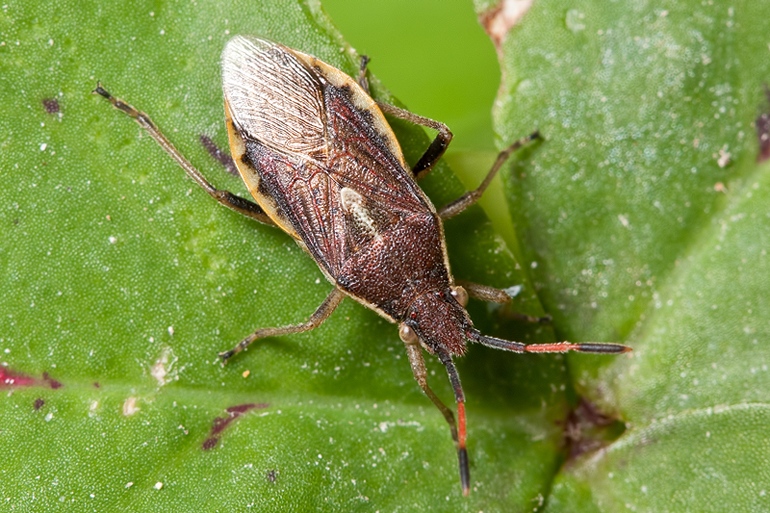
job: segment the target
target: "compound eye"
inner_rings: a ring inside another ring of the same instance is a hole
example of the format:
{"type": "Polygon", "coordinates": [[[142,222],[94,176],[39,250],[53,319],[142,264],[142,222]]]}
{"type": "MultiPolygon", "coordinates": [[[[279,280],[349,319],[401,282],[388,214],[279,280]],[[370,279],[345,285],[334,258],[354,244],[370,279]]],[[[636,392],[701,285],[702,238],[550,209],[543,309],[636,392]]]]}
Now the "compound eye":
{"type": "Polygon", "coordinates": [[[405,324],[401,324],[399,328],[399,336],[402,341],[406,344],[413,344],[417,343],[419,339],[417,335],[414,330],[405,324]]]}
{"type": "Polygon", "coordinates": [[[468,294],[466,290],[461,286],[453,286],[451,290],[451,294],[460,305],[464,307],[468,304],[468,294]]]}

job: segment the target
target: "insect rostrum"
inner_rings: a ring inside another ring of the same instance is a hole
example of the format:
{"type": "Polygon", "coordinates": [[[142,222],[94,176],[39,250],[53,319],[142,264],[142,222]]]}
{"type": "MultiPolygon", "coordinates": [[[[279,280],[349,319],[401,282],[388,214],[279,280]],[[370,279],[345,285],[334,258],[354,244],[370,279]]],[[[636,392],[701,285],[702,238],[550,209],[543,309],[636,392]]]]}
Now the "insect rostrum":
{"type": "Polygon", "coordinates": [[[452,358],[465,353],[468,341],[512,352],[564,352],[621,353],[630,349],[620,344],[576,343],[525,344],[482,335],[474,327],[464,307],[468,296],[499,302],[510,300],[504,291],[477,284],[457,285],[450,271],[442,223],[476,202],[509,155],[523,144],[538,137],[537,132],[504,150],[480,186],[437,211],[416,182],[442,155],[453,135],[445,125],[373,100],[368,93],[363,60],[358,82],[339,70],[311,56],[267,40],[237,36],[228,43],[223,54],[223,84],[226,122],[232,155],[238,169],[256,203],[213,187],[175,148],[147,116],[97,85],[95,92],[108,99],[117,108],[134,118],[184,169],[207,192],[223,205],[261,222],[280,227],[310,254],[334,288],[308,321],[297,325],[259,329],[221,356],[224,362],[258,339],[310,330],[323,322],[347,295],[398,325],[416,381],[447,420],[457,448],[462,489],[467,496],[470,488],[463,389],[452,358]],[[438,135],[414,168],[409,166],[382,112],[436,129],[438,135]],[[458,417],[430,390],[422,350],[437,356],[446,369],[454,392],[458,417]]]}

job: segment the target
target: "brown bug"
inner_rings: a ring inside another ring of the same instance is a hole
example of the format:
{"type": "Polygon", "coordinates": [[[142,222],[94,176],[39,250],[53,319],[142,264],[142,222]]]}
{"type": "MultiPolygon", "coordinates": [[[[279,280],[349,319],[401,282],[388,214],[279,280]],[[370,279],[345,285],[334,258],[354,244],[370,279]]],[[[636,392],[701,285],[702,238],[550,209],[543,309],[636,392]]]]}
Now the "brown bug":
{"type": "Polygon", "coordinates": [[[362,62],[358,81],[314,57],[267,40],[235,36],[223,51],[223,83],[226,119],[231,151],[241,176],[257,204],[211,185],[157,128],[148,116],[97,86],[95,91],[134,119],[161,145],[208,194],[225,206],[261,222],[281,228],[312,256],[334,289],[304,324],[259,329],[220,356],[224,362],[258,339],[308,331],[320,325],[347,295],[398,325],[416,381],[447,420],[457,448],[463,494],[469,494],[470,480],[466,443],[465,397],[452,357],[465,354],[467,341],[518,353],[568,352],[622,353],[631,349],[620,344],[568,343],[526,344],[483,335],[475,329],[464,307],[469,295],[486,301],[507,302],[511,298],[502,290],[476,284],[457,285],[450,272],[442,222],[475,203],[511,153],[523,144],[538,137],[536,132],[504,149],[479,187],[437,210],[416,183],[443,155],[453,135],[446,125],[373,100],[368,93],[365,57],[362,62]],[[409,167],[383,113],[435,129],[439,133],[416,165],[409,167]],[[458,419],[429,387],[422,349],[437,356],[446,369],[454,391],[458,419]]]}

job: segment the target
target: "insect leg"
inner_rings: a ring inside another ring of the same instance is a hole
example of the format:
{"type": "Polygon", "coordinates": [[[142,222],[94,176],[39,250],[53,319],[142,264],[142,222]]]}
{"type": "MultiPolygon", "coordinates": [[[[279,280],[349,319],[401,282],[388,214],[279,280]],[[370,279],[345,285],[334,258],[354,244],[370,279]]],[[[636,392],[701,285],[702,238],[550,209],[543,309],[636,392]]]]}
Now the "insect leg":
{"type": "Polygon", "coordinates": [[[224,365],[234,355],[244,350],[252,343],[258,339],[285,335],[304,332],[316,328],[326,320],[339,304],[345,296],[343,292],[335,287],[306,322],[300,324],[269,328],[260,328],[240,342],[230,350],[218,354],[224,365]]]}
{"type": "Polygon", "coordinates": [[[452,133],[448,126],[443,123],[418,115],[404,109],[388,104],[378,102],[378,105],[383,112],[392,116],[407,120],[412,123],[428,127],[439,132],[428,148],[412,169],[415,179],[419,180],[427,174],[441,157],[446,150],[453,137],[452,133]]]}
{"type": "Polygon", "coordinates": [[[519,353],[564,353],[572,351],[586,353],[611,354],[615,354],[628,352],[633,350],[629,347],[621,344],[611,343],[587,342],[582,343],[560,342],[537,344],[529,344],[501,339],[484,335],[475,330],[466,333],[470,340],[492,348],[519,353]]]}
{"type": "Polygon", "coordinates": [[[469,492],[470,475],[466,445],[466,421],[464,405],[464,395],[459,381],[459,377],[450,357],[439,356],[447,368],[454,389],[458,407],[459,431],[453,413],[436,395],[429,386],[427,382],[427,373],[421,347],[418,342],[405,343],[408,356],[414,377],[423,391],[440,411],[449,425],[452,438],[457,448],[460,475],[463,494],[467,496],[469,492]],[[446,357],[448,363],[444,361],[446,357]]]}
{"type": "MultiPolygon", "coordinates": [[[[426,126],[439,132],[436,137],[412,170],[415,178],[418,180],[427,174],[433,166],[439,160],[446,150],[453,137],[451,130],[443,123],[421,116],[387,103],[377,102],[379,107],[383,112],[408,121],[415,124],[426,126]]],[[[371,95],[367,75],[367,66],[370,61],[368,56],[362,55],[361,58],[357,81],[367,94],[371,95]]]]}
{"type": "MultiPolygon", "coordinates": [[[[509,293],[504,290],[476,283],[461,280],[457,280],[456,284],[461,286],[465,289],[469,296],[488,302],[492,302],[502,304],[509,303],[513,297],[509,293]]],[[[552,318],[548,315],[541,317],[532,316],[516,312],[513,312],[512,317],[520,321],[541,324],[546,324],[551,322],[552,318]]]]}
{"type": "Polygon", "coordinates": [[[275,225],[259,205],[225,190],[216,189],[173,145],[157,127],[149,116],[123,101],[113,96],[98,83],[96,89],[92,92],[100,95],[110,101],[113,106],[131,117],[181,166],[187,174],[213,198],[221,204],[239,213],[268,225],[275,225]]]}
{"type": "Polygon", "coordinates": [[[370,61],[370,57],[363,55],[361,57],[358,77],[357,81],[367,94],[371,95],[368,82],[367,75],[367,66],[370,61]]]}
{"type": "Polygon", "coordinates": [[[467,208],[475,203],[479,199],[491,182],[497,173],[513,152],[529,142],[541,137],[537,130],[530,135],[515,142],[499,153],[494,164],[478,188],[465,194],[459,198],[442,207],[438,212],[439,216],[443,219],[448,219],[460,213],[467,208]]]}

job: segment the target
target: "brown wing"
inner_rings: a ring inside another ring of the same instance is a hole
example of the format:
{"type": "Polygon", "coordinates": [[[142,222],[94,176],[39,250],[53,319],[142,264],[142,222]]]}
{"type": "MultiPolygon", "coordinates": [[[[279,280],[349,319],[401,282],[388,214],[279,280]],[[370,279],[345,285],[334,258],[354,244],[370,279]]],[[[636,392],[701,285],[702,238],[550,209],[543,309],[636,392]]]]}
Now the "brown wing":
{"type": "Polygon", "coordinates": [[[376,105],[351,78],[340,71],[311,57],[265,40],[236,37],[228,43],[223,55],[223,74],[225,98],[240,151],[233,147],[240,172],[255,198],[275,221],[301,242],[331,278],[335,279],[347,260],[380,238],[399,221],[417,213],[429,214],[435,210],[412,178],[394,136],[376,105]]]}

